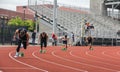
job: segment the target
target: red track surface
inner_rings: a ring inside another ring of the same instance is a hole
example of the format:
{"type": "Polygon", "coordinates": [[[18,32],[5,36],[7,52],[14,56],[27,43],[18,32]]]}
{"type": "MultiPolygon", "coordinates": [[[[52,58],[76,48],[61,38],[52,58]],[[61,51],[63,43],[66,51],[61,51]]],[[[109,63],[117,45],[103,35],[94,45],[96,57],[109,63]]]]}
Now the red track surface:
{"type": "Polygon", "coordinates": [[[21,49],[21,51],[23,51],[25,55],[24,57],[14,58],[14,56],[16,48],[15,46],[0,46],[0,72],[120,72],[120,47],[107,47],[95,46],[93,51],[92,49],[92,51],[87,48],[89,47],[78,46],[80,47],[69,47],[67,51],[62,51],[60,46],[55,47],[50,46],[46,48],[47,52],[43,54],[39,53],[40,46],[29,46],[27,50],[21,49]]]}

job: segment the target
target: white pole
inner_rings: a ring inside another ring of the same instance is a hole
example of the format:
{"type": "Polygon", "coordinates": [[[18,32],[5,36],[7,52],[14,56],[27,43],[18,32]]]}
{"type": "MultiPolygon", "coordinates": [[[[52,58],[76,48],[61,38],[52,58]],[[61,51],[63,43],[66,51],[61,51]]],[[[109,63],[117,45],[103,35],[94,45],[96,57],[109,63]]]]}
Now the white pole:
{"type": "Polygon", "coordinates": [[[35,24],[36,27],[36,32],[38,32],[38,27],[37,29],[38,22],[38,18],[36,17],[35,19],[36,23],[35,21],[36,25],[35,24]]]}
{"type": "Polygon", "coordinates": [[[81,27],[80,30],[81,28],[81,34],[80,32],[81,36],[81,45],[84,45],[82,44],[83,36],[83,27],[84,19],[83,17],[81,24],[80,23],[81,27]]]}
{"type": "Polygon", "coordinates": [[[39,27],[39,35],[40,33],[40,25],[41,27],[40,22],[40,18],[38,18],[39,23],[38,21],[39,27]]]}
{"type": "Polygon", "coordinates": [[[112,18],[114,18],[114,4],[112,4],[112,18]]]}
{"type": "Polygon", "coordinates": [[[54,0],[54,4],[53,13],[53,33],[56,34],[56,29],[57,17],[57,0],[54,0]]]}
{"type": "Polygon", "coordinates": [[[28,1],[28,8],[29,6],[29,0],[28,1]]]}

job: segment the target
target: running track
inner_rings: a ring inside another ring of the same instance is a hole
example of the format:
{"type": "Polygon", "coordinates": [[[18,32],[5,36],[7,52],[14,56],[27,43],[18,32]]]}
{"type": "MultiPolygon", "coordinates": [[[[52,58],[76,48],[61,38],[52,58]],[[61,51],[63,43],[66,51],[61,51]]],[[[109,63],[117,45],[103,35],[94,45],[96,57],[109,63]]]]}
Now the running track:
{"type": "Polygon", "coordinates": [[[13,57],[15,53],[16,46],[0,46],[0,72],[120,72],[120,47],[115,47],[95,46],[93,51],[88,50],[88,47],[79,46],[75,47],[68,47],[70,48],[66,51],[62,51],[60,46],[50,46],[46,48],[47,52],[43,54],[39,53],[40,46],[28,46],[28,48],[29,49],[25,50],[21,48],[21,51],[23,51],[25,55],[24,57],[15,58],[13,57]]]}

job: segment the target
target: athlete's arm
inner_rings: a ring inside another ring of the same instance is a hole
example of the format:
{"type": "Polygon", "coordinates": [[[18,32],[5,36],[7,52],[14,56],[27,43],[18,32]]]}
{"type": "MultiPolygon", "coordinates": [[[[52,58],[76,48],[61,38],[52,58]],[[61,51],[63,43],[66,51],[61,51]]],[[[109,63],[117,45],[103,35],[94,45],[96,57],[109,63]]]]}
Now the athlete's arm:
{"type": "Polygon", "coordinates": [[[14,34],[14,40],[15,40],[19,30],[17,29],[14,34]]]}
{"type": "Polygon", "coordinates": [[[29,40],[30,36],[29,36],[28,32],[26,33],[27,39],[27,45],[29,45],[29,40]]]}

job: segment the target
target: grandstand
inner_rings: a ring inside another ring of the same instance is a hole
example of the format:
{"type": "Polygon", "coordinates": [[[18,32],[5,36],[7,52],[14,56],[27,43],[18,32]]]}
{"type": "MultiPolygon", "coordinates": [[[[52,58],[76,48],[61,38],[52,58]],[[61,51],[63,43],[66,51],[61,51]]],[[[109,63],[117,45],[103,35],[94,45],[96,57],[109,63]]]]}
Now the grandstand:
{"type": "MultiPolygon", "coordinates": [[[[57,10],[56,17],[56,21],[57,26],[56,30],[57,32],[55,33],[65,32],[67,33],[74,32],[76,37],[84,37],[86,36],[84,26],[85,26],[85,22],[89,22],[89,23],[94,25],[95,29],[94,30],[94,38],[96,38],[96,40],[95,40],[97,44],[101,44],[105,43],[107,45],[114,45],[118,44],[119,40],[119,35],[118,37],[117,33],[120,29],[120,22],[119,20],[120,14],[118,12],[117,16],[113,13],[117,12],[115,11],[119,12],[120,7],[120,0],[91,0],[90,3],[90,11],[86,10],[84,10],[81,8],[73,6],[66,5],[57,3],[56,10],[57,10]]],[[[43,21],[45,22],[40,24],[45,24],[46,21],[47,26],[48,25],[51,25],[51,29],[54,22],[54,2],[39,0],[37,1],[33,0],[29,0],[28,5],[30,9],[36,12],[39,17],[40,15],[40,20],[45,20],[43,21]]],[[[50,32],[48,27],[48,31],[51,33],[52,33],[52,31],[50,32]]]]}

